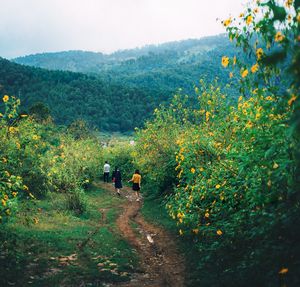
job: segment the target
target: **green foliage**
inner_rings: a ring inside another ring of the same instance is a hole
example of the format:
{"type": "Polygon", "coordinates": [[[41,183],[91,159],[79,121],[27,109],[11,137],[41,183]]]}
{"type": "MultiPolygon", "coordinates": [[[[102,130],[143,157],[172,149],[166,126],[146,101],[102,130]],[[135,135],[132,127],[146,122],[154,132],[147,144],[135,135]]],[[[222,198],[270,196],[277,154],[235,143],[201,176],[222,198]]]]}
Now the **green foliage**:
{"type": "Polygon", "coordinates": [[[117,167],[120,169],[123,181],[127,181],[131,178],[133,173],[136,168],[134,162],[134,146],[130,144],[129,138],[125,138],[127,139],[119,140],[114,140],[110,141],[108,147],[105,148],[103,152],[103,156],[104,160],[107,160],[111,166],[111,171],[112,171],[117,167]]]}
{"type": "Polygon", "coordinates": [[[82,189],[78,188],[77,189],[73,189],[72,192],[68,193],[67,195],[67,199],[66,204],[67,202],[67,208],[72,211],[74,211],[76,215],[80,215],[84,213],[86,211],[87,205],[86,207],[87,204],[84,192],[82,189]]]}
{"type": "Polygon", "coordinates": [[[41,117],[47,118],[49,113],[39,110],[40,104],[36,107],[37,103],[42,103],[43,107],[49,109],[55,123],[68,126],[80,119],[85,121],[89,126],[97,128],[102,131],[117,131],[124,132],[132,130],[137,126],[141,126],[143,122],[150,114],[156,106],[157,101],[162,102],[167,101],[170,97],[170,93],[159,93],[156,91],[142,88],[130,87],[112,82],[109,80],[101,80],[99,76],[89,76],[82,74],[58,71],[48,71],[19,65],[0,58],[0,77],[1,93],[6,94],[18,94],[22,101],[24,111],[30,109],[38,120],[41,117]]]}
{"type": "Polygon", "coordinates": [[[171,217],[176,221],[180,235],[193,242],[193,250],[197,254],[192,261],[198,271],[194,271],[194,286],[275,286],[280,281],[282,285],[299,286],[299,277],[296,270],[300,267],[300,251],[297,245],[300,235],[294,227],[299,225],[299,178],[298,161],[299,134],[294,130],[298,122],[297,115],[299,75],[289,60],[298,61],[299,43],[294,40],[299,38],[299,7],[293,6],[293,1],[287,1],[286,8],[274,1],[256,2],[260,8],[250,8],[240,16],[243,20],[239,27],[234,26],[231,18],[222,23],[228,28],[229,36],[237,39],[237,44],[243,46],[252,55],[249,62],[245,63],[242,58],[224,56],[221,61],[224,68],[232,67],[230,76],[238,85],[241,94],[238,100],[231,100],[231,104],[226,103],[226,95],[216,84],[208,85],[200,80],[200,87],[194,87],[199,102],[197,106],[184,107],[185,103],[179,97],[174,98],[179,109],[174,109],[174,104],[156,111],[154,120],[147,123],[146,128],[138,133],[137,149],[139,157],[147,160],[139,160],[140,164],[145,170],[149,169],[149,184],[155,186],[157,177],[161,183],[168,179],[171,184],[176,186],[166,199],[166,206],[171,217]],[[282,81],[278,82],[279,70],[283,67],[289,66],[288,74],[281,74],[286,83],[278,88],[282,81]],[[176,175],[166,169],[168,163],[172,163],[176,175]],[[281,18],[291,10],[291,20],[281,18]],[[278,20],[286,22],[279,31],[278,20]],[[198,274],[204,270],[207,275],[203,278],[198,274]],[[155,166],[158,157],[160,169],[155,166]],[[260,10],[264,17],[257,16],[260,10]],[[293,83],[287,78],[293,78],[293,83]],[[166,143],[167,137],[171,141],[166,143]]]}
{"type": "Polygon", "coordinates": [[[67,208],[74,210],[77,214],[81,214],[86,208],[84,198],[84,189],[88,188],[91,182],[99,174],[102,153],[100,145],[95,137],[87,136],[82,129],[79,137],[75,138],[71,135],[60,130],[49,121],[38,122],[33,118],[26,115],[19,115],[18,111],[20,102],[18,99],[5,95],[3,98],[5,112],[0,119],[0,131],[1,137],[0,148],[1,160],[0,165],[1,182],[0,186],[1,196],[1,206],[0,215],[3,222],[7,222],[6,217],[17,210],[18,202],[17,197],[30,198],[38,198],[45,197],[48,192],[57,192],[67,194],[67,208]]]}
{"type": "MultiPolygon", "coordinates": [[[[76,51],[33,55],[14,60],[18,63],[55,70],[63,70],[93,74],[88,76],[82,74],[57,71],[53,72],[17,65],[4,60],[0,60],[0,83],[3,87],[3,93],[14,94],[19,94],[26,109],[32,106],[37,102],[41,102],[49,108],[52,116],[56,123],[68,125],[78,119],[83,119],[91,126],[95,126],[102,131],[132,131],[136,127],[142,127],[144,121],[150,118],[154,110],[159,104],[169,102],[173,94],[178,88],[182,88],[184,92],[192,92],[194,83],[198,81],[199,77],[212,79],[217,76],[224,87],[230,80],[228,73],[217,64],[225,53],[231,56],[241,53],[227,40],[225,35],[219,35],[200,39],[181,41],[155,46],[148,46],[140,49],[121,51],[108,55],[76,51]]],[[[237,94],[236,90],[228,86],[230,96],[234,98],[237,94]]]]}
{"type": "Polygon", "coordinates": [[[29,108],[29,114],[33,116],[36,121],[41,121],[39,122],[46,121],[50,116],[50,111],[48,107],[44,104],[40,102],[37,102],[29,108]]]}

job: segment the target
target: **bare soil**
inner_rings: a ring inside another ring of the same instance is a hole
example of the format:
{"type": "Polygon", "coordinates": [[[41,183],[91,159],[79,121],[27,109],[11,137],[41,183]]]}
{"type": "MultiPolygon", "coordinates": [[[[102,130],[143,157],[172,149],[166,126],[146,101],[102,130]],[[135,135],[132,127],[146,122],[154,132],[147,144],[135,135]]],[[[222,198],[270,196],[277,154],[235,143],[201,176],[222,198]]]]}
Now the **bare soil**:
{"type": "MultiPolygon", "coordinates": [[[[140,268],[131,277],[131,281],[126,283],[119,283],[108,286],[141,287],[145,286],[150,287],[181,287],[185,286],[184,281],[184,259],[179,253],[174,239],[169,233],[159,226],[151,224],[145,221],[140,212],[143,203],[142,199],[138,202],[136,196],[130,188],[124,187],[121,191],[121,196],[127,199],[123,207],[123,211],[117,220],[117,225],[121,234],[138,252],[140,260],[140,268]]],[[[112,184],[99,183],[98,186],[112,192],[118,197],[112,184]]]]}

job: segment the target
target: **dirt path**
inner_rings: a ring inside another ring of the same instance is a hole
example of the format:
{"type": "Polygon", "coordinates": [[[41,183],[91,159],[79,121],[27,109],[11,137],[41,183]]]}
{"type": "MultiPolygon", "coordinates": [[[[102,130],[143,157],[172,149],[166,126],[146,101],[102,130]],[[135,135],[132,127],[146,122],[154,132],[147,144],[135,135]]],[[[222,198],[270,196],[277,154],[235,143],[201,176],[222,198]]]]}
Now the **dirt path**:
{"type": "MultiPolygon", "coordinates": [[[[130,189],[126,187],[122,189],[122,197],[126,197],[127,200],[123,207],[123,211],[117,220],[117,225],[119,228],[121,233],[139,253],[140,261],[140,269],[138,273],[133,274],[130,282],[118,284],[110,285],[111,286],[138,287],[146,286],[149,287],[184,287],[184,261],[178,252],[174,239],[163,229],[157,226],[147,223],[140,214],[140,210],[142,206],[142,201],[138,202],[136,201],[136,197],[130,189]],[[133,228],[132,225],[137,225],[139,228],[133,228]]],[[[114,193],[115,192],[114,187],[110,184],[99,183],[99,186],[114,193]]]]}

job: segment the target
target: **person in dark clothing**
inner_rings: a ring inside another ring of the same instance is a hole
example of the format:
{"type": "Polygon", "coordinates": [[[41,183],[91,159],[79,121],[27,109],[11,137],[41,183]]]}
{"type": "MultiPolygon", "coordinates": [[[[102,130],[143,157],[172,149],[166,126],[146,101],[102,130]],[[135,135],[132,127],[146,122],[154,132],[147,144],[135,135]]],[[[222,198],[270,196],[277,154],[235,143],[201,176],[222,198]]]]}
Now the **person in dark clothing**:
{"type": "Polygon", "coordinates": [[[118,195],[120,196],[120,190],[122,187],[122,178],[121,173],[119,169],[120,168],[116,168],[114,172],[113,171],[114,180],[115,188],[118,195]]]}

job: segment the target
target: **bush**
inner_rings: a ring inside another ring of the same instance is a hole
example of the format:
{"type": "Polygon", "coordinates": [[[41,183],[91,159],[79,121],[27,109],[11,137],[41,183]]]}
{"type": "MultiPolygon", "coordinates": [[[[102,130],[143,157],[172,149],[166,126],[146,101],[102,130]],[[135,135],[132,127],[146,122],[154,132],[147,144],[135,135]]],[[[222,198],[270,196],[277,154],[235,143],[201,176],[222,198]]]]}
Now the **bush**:
{"type": "Polygon", "coordinates": [[[66,199],[67,209],[68,209],[72,211],[77,215],[81,215],[82,214],[86,211],[87,205],[87,204],[84,192],[83,190],[79,188],[76,188],[66,194],[66,199]]]}
{"type": "Polygon", "coordinates": [[[122,175],[123,180],[130,180],[134,171],[137,167],[135,166],[133,154],[135,149],[133,145],[130,145],[129,140],[120,140],[122,141],[115,142],[111,142],[109,146],[108,147],[104,149],[103,159],[108,161],[111,166],[111,167],[112,172],[117,166],[120,170],[122,175]]]}

